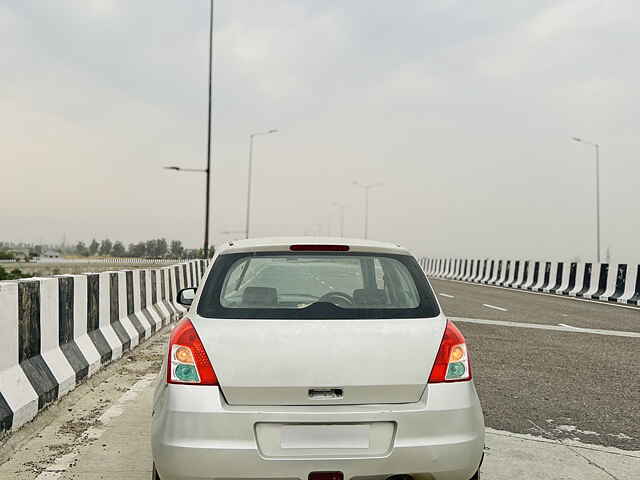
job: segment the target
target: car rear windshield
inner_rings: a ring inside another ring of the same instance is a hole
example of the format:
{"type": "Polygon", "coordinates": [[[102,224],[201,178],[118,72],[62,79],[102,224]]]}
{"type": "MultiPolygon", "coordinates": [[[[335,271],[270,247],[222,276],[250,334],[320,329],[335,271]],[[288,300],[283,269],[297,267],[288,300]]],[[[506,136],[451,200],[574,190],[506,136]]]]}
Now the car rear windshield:
{"type": "Polygon", "coordinates": [[[371,254],[347,252],[259,252],[221,255],[217,259],[206,282],[198,306],[198,314],[205,317],[230,318],[276,318],[280,319],[333,318],[416,318],[438,316],[439,310],[432,291],[415,259],[405,255],[371,254]]]}

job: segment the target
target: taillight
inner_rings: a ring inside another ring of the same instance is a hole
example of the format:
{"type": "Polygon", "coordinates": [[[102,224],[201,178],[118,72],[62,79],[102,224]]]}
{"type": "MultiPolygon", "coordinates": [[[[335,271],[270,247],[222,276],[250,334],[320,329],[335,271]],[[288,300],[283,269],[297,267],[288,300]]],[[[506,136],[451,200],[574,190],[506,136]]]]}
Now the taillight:
{"type": "Polygon", "coordinates": [[[218,385],[218,380],[214,370],[202,343],[192,323],[188,318],[183,318],[176,326],[171,335],[169,343],[169,356],[167,368],[167,382],[173,384],[218,385]]]}
{"type": "Polygon", "coordinates": [[[435,362],[429,378],[429,383],[453,382],[470,380],[472,378],[470,362],[464,337],[455,325],[451,321],[447,321],[447,324],[435,362]]]}

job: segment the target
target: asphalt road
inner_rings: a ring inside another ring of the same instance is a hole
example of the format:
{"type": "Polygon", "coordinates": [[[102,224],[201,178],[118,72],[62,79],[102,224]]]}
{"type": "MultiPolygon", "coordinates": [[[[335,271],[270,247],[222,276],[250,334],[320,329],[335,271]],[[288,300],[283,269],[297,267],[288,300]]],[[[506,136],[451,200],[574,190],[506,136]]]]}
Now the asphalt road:
{"type": "MultiPolygon", "coordinates": [[[[595,334],[588,330],[570,330],[574,327],[634,332],[640,331],[640,311],[546,296],[444,281],[433,281],[446,314],[456,318],[471,348],[475,381],[482,401],[488,430],[485,462],[482,469],[483,480],[511,480],[515,478],[614,480],[630,480],[640,478],[640,402],[639,367],[640,337],[595,334]],[[501,325],[468,322],[464,319],[507,322],[501,325]],[[562,330],[552,330],[560,323],[571,326],[562,330]],[[540,324],[543,328],[532,328],[525,324],[540,324]]],[[[149,444],[150,412],[154,378],[161,361],[162,347],[168,336],[165,331],[122,359],[104,369],[43,413],[33,422],[0,443],[0,480],[147,479],[150,475],[151,458],[149,444]]]]}
{"type": "MultiPolygon", "coordinates": [[[[640,451],[640,338],[593,334],[587,330],[551,330],[461,322],[458,323],[471,349],[475,382],[483,405],[487,426],[512,432],[527,433],[557,439],[578,439],[587,443],[640,451]]],[[[640,310],[616,306],[449,281],[433,280],[433,285],[445,313],[451,317],[495,320],[518,323],[533,323],[551,327],[561,324],[588,329],[640,332],[640,310]]]]}
{"type": "Polygon", "coordinates": [[[435,279],[430,280],[447,315],[457,317],[478,318],[553,325],[564,324],[575,327],[640,332],[640,308],[631,306],[583,300],[571,297],[534,293],[520,290],[486,286],[475,284],[435,279]]]}

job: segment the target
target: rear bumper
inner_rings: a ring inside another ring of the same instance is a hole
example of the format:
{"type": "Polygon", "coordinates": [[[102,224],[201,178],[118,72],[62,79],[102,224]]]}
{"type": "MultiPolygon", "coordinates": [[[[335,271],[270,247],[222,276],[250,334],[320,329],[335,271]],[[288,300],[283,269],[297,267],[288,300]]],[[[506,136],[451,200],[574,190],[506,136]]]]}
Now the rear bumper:
{"type": "Polygon", "coordinates": [[[468,480],[476,471],[481,461],[484,443],[484,423],[479,401],[472,381],[459,383],[429,385],[420,401],[414,404],[357,406],[343,405],[316,407],[243,407],[227,405],[217,387],[171,385],[163,386],[156,396],[152,426],[152,443],[153,457],[162,480],[185,480],[231,478],[246,479],[285,478],[305,480],[311,471],[343,471],[345,480],[365,477],[369,480],[385,479],[392,474],[408,473],[420,480],[468,480]],[[266,440],[256,435],[256,424],[271,423],[332,424],[390,422],[396,427],[389,438],[389,448],[358,452],[317,450],[281,455],[268,454],[261,446],[266,440]]]}

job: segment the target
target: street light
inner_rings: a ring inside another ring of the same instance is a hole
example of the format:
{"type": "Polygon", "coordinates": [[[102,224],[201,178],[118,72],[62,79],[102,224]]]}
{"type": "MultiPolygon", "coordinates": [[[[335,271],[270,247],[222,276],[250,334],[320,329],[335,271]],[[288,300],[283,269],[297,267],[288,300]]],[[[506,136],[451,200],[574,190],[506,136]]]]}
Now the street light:
{"type": "Polygon", "coordinates": [[[373,188],[379,187],[383,185],[382,183],[368,184],[362,184],[357,181],[354,181],[353,184],[360,187],[364,189],[365,193],[365,207],[364,230],[364,239],[368,239],[368,232],[369,200],[369,190],[373,188]]]}
{"type": "Polygon", "coordinates": [[[596,166],[595,170],[596,176],[596,219],[597,241],[597,261],[599,264],[601,259],[600,254],[600,238],[601,234],[600,229],[600,190],[599,167],[599,151],[600,145],[578,137],[571,137],[574,141],[586,144],[594,147],[595,151],[595,156],[596,166]]]}
{"type": "Polygon", "coordinates": [[[276,133],[279,131],[276,129],[272,129],[267,131],[251,133],[249,136],[250,141],[249,150],[248,182],[247,193],[246,220],[245,233],[245,237],[249,239],[250,223],[251,194],[252,180],[252,166],[253,144],[253,140],[255,136],[266,135],[276,133]]]}
{"type": "Polygon", "coordinates": [[[340,210],[340,237],[344,238],[344,211],[346,206],[343,204],[337,202],[333,202],[332,205],[338,207],[340,210]]]}
{"type": "Polygon", "coordinates": [[[211,134],[212,124],[212,66],[213,44],[213,32],[214,0],[210,0],[209,11],[209,24],[208,77],[208,113],[207,136],[207,164],[206,169],[199,169],[183,168],[176,166],[163,167],[168,170],[205,173],[206,177],[205,208],[204,243],[203,249],[205,258],[209,258],[209,235],[210,201],[210,188],[211,158],[211,148],[212,138],[211,134]]]}

